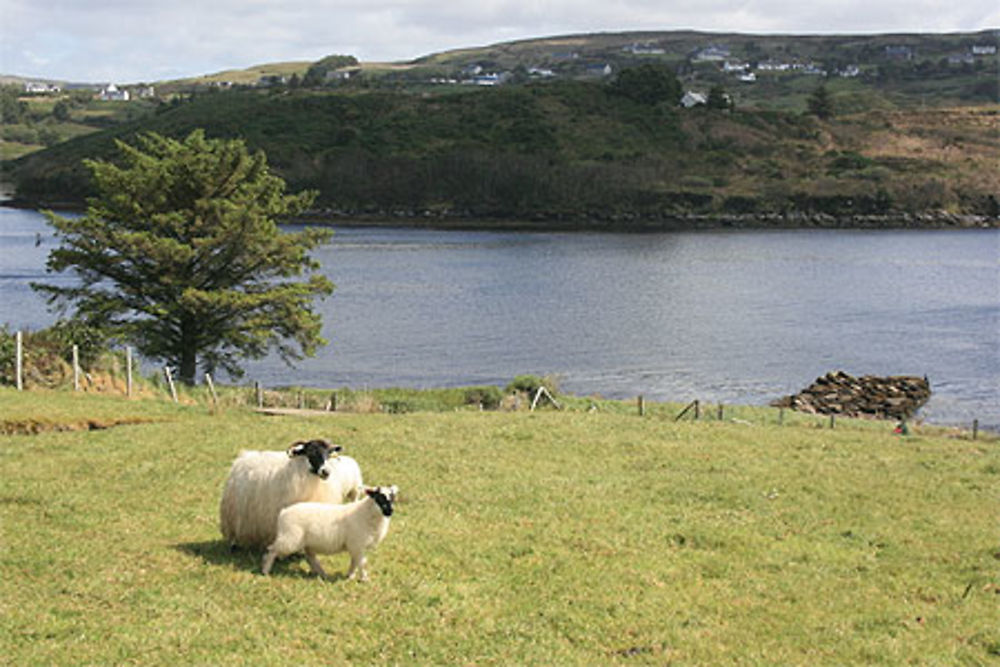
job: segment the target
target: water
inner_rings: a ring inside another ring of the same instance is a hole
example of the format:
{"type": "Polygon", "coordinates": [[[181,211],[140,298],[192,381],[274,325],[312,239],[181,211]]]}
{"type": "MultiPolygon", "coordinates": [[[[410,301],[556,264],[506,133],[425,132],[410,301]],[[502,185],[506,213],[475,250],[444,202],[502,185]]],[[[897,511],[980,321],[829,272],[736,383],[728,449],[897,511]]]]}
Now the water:
{"type": "MultiPolygon", "coordinates": [[[[818,376],[837,369],[856,375],[927,374],[935,394],[920,414],[931,422],[1000,426],[1000,230],[925,231],[780,231],[671,233],[639,235],[443,231],[338,227],[332,243],[315,253],[338,289],[319,306],[330,345],[292,370],[276,358],[247,364],[248,376],[267,385],[294,384],[324,387],[432,387],[506,383],[519,373],[558,374],[566,391],[609,397],[761,404],[804,388],[818,376]]],[[[55,242],[39,213],[0,208],[0,324],[39,329],[55,320],[26,282],[54,279],[44,273],[44,260],[55,242]]]]}

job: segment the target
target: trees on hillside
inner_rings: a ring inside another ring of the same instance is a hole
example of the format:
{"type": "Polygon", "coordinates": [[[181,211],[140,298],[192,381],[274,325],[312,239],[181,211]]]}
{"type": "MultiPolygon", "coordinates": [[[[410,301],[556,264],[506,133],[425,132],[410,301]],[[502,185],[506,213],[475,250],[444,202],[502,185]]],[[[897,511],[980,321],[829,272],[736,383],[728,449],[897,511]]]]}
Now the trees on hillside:
{"type": "Polygon", "coordinates": [[[77,318],[134,344],[143,355],[177,365],[182,382],[193,383],[199,363],[208,371],[220,367],[239,377],[243,358],[260,358],[273,348],[288,362],[311,354],[323,343],[320,318],[312,309],[312,299],[330,294],[334,286],[324,277],[313,272],[319,266],[307,253],[329,237],[329,231],[313,229],[283,234],[275,220],[299,214],[312,202],[313,193],[285,194],[285,182],[270,172],[263,153],[250,154],[242,140],[210,140],[198,129],[180,141],[152,133],[140,136],[134,146],[119,141],[120,163],[86,160],[98,194],[89,200],[86,214],[78,219],[46,213],[60,238],[60,246],[48,255],[48,271],[74,271],[81,281],[75,286],[33,284],[34,288],[49,294],[51,304],[74,307],[77,318]]]}
{"type": "Polygon", "coordinates": [[[673,70],[666,66],[647,63],[634,68],[622,69],[610,85],[611,91],[640,103],[653,105],[664,102],[675,106],[680,100],[683,93],[682,87],[673,70]]]}
{"type": "Polygon", "coordinates": [[[807,107],[809,112],[821,119],[827,119],[833,116],[834,111],[832,99],[825,85],[819,85],[807,99],[807,107]]]}

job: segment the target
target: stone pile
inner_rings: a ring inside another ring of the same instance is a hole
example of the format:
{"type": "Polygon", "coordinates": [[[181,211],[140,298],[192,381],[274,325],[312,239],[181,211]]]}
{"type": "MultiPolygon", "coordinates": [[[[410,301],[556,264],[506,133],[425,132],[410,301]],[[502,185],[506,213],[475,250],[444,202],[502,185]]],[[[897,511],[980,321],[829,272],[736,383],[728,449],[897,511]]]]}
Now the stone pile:
{"type": "Polygon", "coordinates": [[[912,417],[931,395],[929,382],[926,377],[904,376],[877,377],[868,375],[858,378],[837,370],[819,378],[810,386],[796,394],[773,401],[771,406],[788,408],[808,413],[841,415],[851,417],[872,417],[892,419],[904,419],[912,417]]]}

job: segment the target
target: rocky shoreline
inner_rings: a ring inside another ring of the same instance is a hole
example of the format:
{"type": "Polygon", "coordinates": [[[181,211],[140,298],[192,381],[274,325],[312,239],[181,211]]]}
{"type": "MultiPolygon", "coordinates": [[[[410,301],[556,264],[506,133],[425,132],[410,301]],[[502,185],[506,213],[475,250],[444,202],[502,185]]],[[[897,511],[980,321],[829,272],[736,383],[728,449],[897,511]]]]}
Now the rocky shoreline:
{"type": "MultiPolygon", "coordinates": [[[[423,209],[397,208],[349,208],[323,207],[313,209],[298,217],[297,221],[319,224],[365,226],[415,227],[447,229],[464,229],[564,231],[643,232],[733,229],[1000,229],[1000,217],[968,213],[956,213],[940,210],[842,215],[801,211],[744,213],[737,214],[727,213],[628,212],[587,210],[573,211],[539,211],[522,215],[499,214],[468,209],[445,208],[423,209]]],[[[0,199],[0,206],[13,208],[81,212],[86,208],[78,202],[65,201],[37,202],[14,197],[6,200],[0,199]]]]}
{"type": "Polygon", "coordinates": [[[773,407],[788,408],[807,413],[904,420],[909,419],[926,403],[931,394],[930,383],[926,377],[906,376],[879,377],[868,375],[858,378],[841,371],[835,371],[819,378],[812,384],[798,393],[772,402],[773,407]]]}
{"type": "Polygon", "coordinates": [[[365,209],[361,210],[325,208],[308,212],[302,219],[315,223],[344,224],[372,226],[396,226],[465,229],[551,230],[562,231],[624,231],[645,232],[711,229],[985,229],[1000,228],[1000,218],[982,215],[953,213],[946,211],[930,211],[918,213],[901,212],[892,214],[836,216],[824,213],[699,214],[644,214],[584,211],[571,213],[537,212],[529,216],[517,217],[498,216],[463,210],[365,209]]]}

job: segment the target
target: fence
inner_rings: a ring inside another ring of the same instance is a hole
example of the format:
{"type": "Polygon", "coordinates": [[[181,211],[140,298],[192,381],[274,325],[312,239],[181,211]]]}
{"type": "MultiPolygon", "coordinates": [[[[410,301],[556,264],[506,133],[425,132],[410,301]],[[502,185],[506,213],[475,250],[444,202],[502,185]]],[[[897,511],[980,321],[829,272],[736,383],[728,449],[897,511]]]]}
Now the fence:
{"type": "MultiPolygon", "coordinates": [[[[23,332],[17,331],[14,336],[15,342],[14,366],[15,386],[18,391],[24,391],[24,368],[25,364],[23,332]]],[[[131,347],[127,346],[124,349],[125,359],[126,397],[133,397],[133,355],[131,347]]],[[[74,344],[72,348],[73,391],[80,391],[83,372],[80,365],[79,346],[74,344]]],[[[702,415],[701,402],[697,398],[684,407],[673,421],[678,421],[690,413],[694,420],[700,420],[702,415]]],[[[173,403],[179,402],[177,390],[170,366],[164,366],[163,371],[173,403]]],[[[554,397],[543,387],[535,395],[531,405],[532,412],[543,395],[557,408],[562,408],[554,397]]],[[[213,406],[219,407],[219,399],[211,375],[206,372],[205,381],[209,389],[213,406]]],[[[254,382],[254,392],[258,409],[264,407],[264,392],[260,382],[254,382]]],[[[646,402],[641,394],[636,400],[639,417],[646,416],[646,402]]],[[[326,411],[337,411],[337,397],[335,391],[326,405],[326,411]]],[[[971,438],[977,440],[979,432],[979,418],[972,421],[971,438]]],[[[724,421],[725,406],[720,403],[717,407],[717,421],[724,421]]],[[[784,424],[785,409],[781,408],[778,415],[778,425],[784,424]]],[[[836,415],[829,414],[829,428],[836,428],[836,415]]],[[[303,395],[300,391],[298,400],[300,408],[304,407],[303,395]]],[[[905,420],[900,427],[903,434],[908,432],[905,420]]]]}

